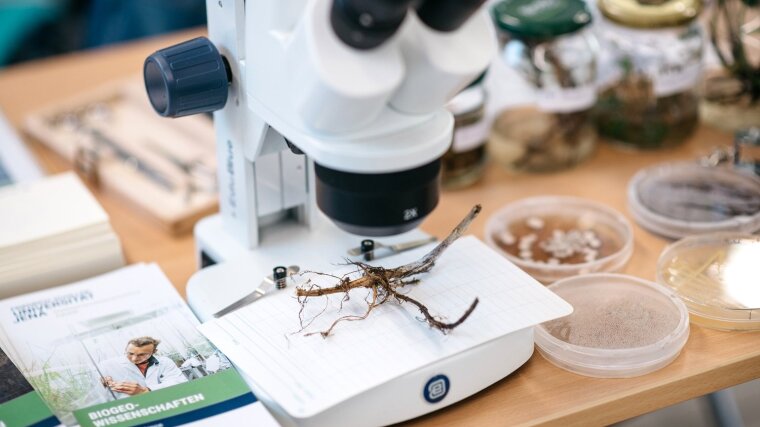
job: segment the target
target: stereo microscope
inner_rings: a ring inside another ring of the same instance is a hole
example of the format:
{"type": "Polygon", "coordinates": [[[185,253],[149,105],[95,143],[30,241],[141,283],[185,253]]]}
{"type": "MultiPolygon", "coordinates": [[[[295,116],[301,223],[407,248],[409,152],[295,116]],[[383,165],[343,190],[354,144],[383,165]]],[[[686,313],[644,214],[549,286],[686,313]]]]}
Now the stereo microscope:
{"type": "Polygon", "coordinates": [[[480,0],[207,0],[209,38],[198,38],[158,51],[145,60],[144,75],[150,102],[159,114],[170,117],[213,112],[217,146],[220,214],[201,220],[194,229],[200,267],[220,264],[197,272],[187,286],[188,303],[203,320],[250,291],[278,265],[297,265],[311,269],[325,268],[346,258],[346,251],[368,237],[388,236],[385,243],[398,243],[427,237],[416,228],[438,203],[440,158],[452,141],[453,118],[443,105],[485,70],[497,50],[493,25],[480,0]]]}
{"type": "Polygon", "coordinates": [[[478,0],[207,0],[208,38],[201,37],[158,51],[145,60],[144,77],[150,103],[160,115],[171,117],[213,112],[217,151],[220,213],[200,221],[194,230],[200,268],[187,283],[188,303],[202,321],[252,292],[278,266],[295,265],[308,270],[329,271],[346,257],[346,251],[368,238],[381,238],[387,245],[430,238],[416,227],[435,208],[439,198],[440,159],[452,141],[453,119],[444,104],[486,70],[498,47],[491,19],[478,0]]]}

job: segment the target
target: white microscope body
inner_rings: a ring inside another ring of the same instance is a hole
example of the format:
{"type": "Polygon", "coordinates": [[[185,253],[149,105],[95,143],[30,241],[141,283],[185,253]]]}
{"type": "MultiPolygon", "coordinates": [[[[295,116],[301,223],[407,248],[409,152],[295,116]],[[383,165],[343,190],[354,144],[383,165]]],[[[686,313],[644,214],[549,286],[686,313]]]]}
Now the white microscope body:
{"type": "MultiPolygon", "coordinates": [[[[443,105],[485,70],[497,50],[493,25],[480,0],[246,0],[207,0],[209,38],[223,58],[229,84],[223,108],[214,112],[219,168],[220,214],[199,221],[195,231],[199,263],[203,268],[194,274],[187,286],[188,303],[202,321],[254,290],[275,266],[299,265],[302,269],[329,271],[346,258],[346,250],[359,245],[363,235],[384,236],[383,242],[392,244],[427,236],[416,228],[438,200],[438,161],[452,141],[453,118],[443,105]],[[430,22],[450,19],[447,10],[470,9],[459,21],[443,30],[431,28],[423,19],[424,13],[430,22]],[[398,28],[373,27],[376,18],[384,18],[382,8],[401,10],[398,28]],[[336,31],[336,8],[344,7],[355,20],[353,31],[336,31]],[[358,48],[347,44],[360,39],[362,27],[371,35],[385,31],[386,39],[358,48]],[[376,192],[373,177],[391,182],[382,195],[365,200],[361,191],[376,192]],[[429,175],[419,185],[408,177],[419,178],[421,170],[429,175]]],[[[512,351],[515,364],[497,375],[461,374],[472,379],[470,388],[462,388],[456,401],[482,389],[520,366],[532,353],[532,329],[456,358],[470,365],[505,363],[503,354],[518,346],[523,350],[512,351]]],[[[312,424],[319,421],[291,420],[250,381],[256,395],[285,423],[312,424]]],[[[344,419],[363,406],[358,403],[351,410],[337,409],[328,415],[335,423],[344,414],[344,419]]],[[[159,95],[151,95],[151,101],[158,111],[167,103],[159,83],[159,95]]],[[[439,408],[410,406],[405,413],[413,417],[439,408]]],[[[385,390],[385,397],[371,393],[356,397],[362,402],[389,398],[385,390]]],[[[410,375],[398,380],[412,385],[425,379],[410,375]]],[[[146,60],[146,88],[151,93],[146,60]]]]}
{"type": "MultiPolygon", "coordinates": [[[[360,174],[386,174],[412,169],[436,160],[446,151],[452,139],[453,118],[443,105],[487,67],[497,48],[491,20],[485,11],[478,11],[454,31],[442,32],[427,27],[410,8],[396,34],[376,48],[361,50],[347,45],[333,31],[330,16],[333,0],[207,0],[209,38],[225,58],[232,75],[228,99],[224,108],[214,113],[219,164],[220,214],[201,220],[195,230],[200,266],[241,258],[240,264],[259,265],[262,271],[244,276],[205,278],[212,270],[228,268],[239,274],[238,268],[221,266],[197,273],[189,282],[187,292],[190,305],[203,319],[248,292],[277,265],[296,265],[318,268],[342,261],[348,248],[357,246],[362,238],[345,232],[329,222],[316,208],[314,162],[329,169],[360,174]],[[293,154],[286,141],[306,155],[293,154]]],[[[412,205],[400,207],[397,214],[417,224],[423,215],[412,205]]],[[[425,234],[413,229],[402,234],[386,238],[386,242],[410,240],[425,234]]],[[[396,234],[387,228],[382,234],[396,234]]]]}

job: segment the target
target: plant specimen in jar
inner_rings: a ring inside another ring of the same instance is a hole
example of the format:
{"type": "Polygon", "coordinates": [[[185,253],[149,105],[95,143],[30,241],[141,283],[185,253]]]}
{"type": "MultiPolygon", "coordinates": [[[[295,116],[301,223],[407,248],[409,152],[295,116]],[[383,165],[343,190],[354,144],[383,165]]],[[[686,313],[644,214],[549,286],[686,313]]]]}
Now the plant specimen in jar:
{"type": "Polygon", "coordinates": [[[632,58],[626,56],[617,61],[622,73],[620,80],[600,93],[595,113],[598,128],[601,136],[636,148],[651,149],[675,145],[684,140],[694,131],[698,123],[698,106],[691,90],[686,90],[662,96],[656,96],[654,79],[643,71],[636,69],[632,58]]]}
{"type": "MultiPolygon", "coordinates": [[[[576,163],[587,156],[593,149],[596,138],[596,134],[590,119],[591,105],[571,109],[567,112],[561,108],[552,109],[564,100],[559,99],[548,105],[549,109],[532,106],[516,108],[505,111],[497,118],[494,124],[492,151],[504,163],[516,170],[547,171],[562,168],[576,163]]],[[[550,92],[558,93],[576,90],[583,85],[573,74],[573,70],[564,63],[558,51],[559,46],[550,41],[538,39],[522,40],[526,52],[518,70],[537,91],[541,97],[550,92]]]]}

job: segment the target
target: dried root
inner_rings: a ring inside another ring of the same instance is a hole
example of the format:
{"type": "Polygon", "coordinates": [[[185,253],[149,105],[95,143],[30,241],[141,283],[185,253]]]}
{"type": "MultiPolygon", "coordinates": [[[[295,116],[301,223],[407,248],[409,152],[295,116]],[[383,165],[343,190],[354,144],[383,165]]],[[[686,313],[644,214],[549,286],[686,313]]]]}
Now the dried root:
{"type": "Polygon", "coordinates": [[[312,322],[313,318],[305,326],[302,315],[304,307],[308,299],[336,294],[344,294],[341,303],[348,300],[350,291],[361,288],[368,289],[369,293],[365,300],[368,309],[361,315],[351,315],[343,316],[335,320],[327,330],[318,333],[324,338],[330,335],[337,324],[343,321],[353,321],[366,319],[374,308],[390,301],[400,304],[408,303],[417,307],[430,327],[437,329],[444,333],[448,332],[463,323],[473,311],[478,303],[477,297],[461,317],[453,322],[447,323],[432,315],[427,307],[421,302],[399,292],[400,289],[408,285],[414,285],[420,282],[416,275],[430,271],[438,258],[455,240],[461,236],[481,210],[481,205],[476,205],[448,236],[426,255],[417,261],[391,269],[376,267],[360,262],[350,262],[358,269],[341,277],[315,272],[310,273],[333,277],[339,282],[330,288],[322,288],[314,285],[297,288],[296,294],[302,306],[301,313],[301,331],[305,330],[312,322]],[[361,276],[353,279],[349,278],[357,272],[361,272],[361,276]]]}

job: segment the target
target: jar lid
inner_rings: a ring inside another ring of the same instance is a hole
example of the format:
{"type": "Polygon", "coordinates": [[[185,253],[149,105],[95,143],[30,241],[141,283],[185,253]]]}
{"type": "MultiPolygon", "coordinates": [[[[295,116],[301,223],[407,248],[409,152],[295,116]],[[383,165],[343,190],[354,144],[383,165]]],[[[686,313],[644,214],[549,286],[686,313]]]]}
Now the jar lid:
{"type": "Polygon", "coordinates": [[[727,168],[705,166],[689,163],[666,163],[641,170],[630,181],[628,187],[628,199],[630,212],[638,224],[652,232],[670,238],[682,238],[690,235],[714,232],[729,232],[752,233],[760,228],[760,178],[750,174],[727,168]]]}
{"type": "Polygon", "coordinates": [[[639,28],[660,28],[677,26],[689,23],[697,17],[703,8],[703,0],[598,0],[599,9],[605,17],[621,25],[639,28]]]}
{"type": "Polygon", "coordinates": [[[552,363],[571,372],[593,377],[614,378],[632,377],[645,374],[664,367],[676,358],[687,341],[689,333],[688,312],[683,302],[671,290],[656,283],[625,275],[603,273],[572,277],[559,281],[547,287],[574,307],[574,311],[570,315],[535,326],[535,342],[541,354],[552,363]]]}
{"type": "Polygon", "coordinates": [[[584,1],[580,0],[502,0],[491,9],[496,25],[501,29],[518,37],[531,38],[549,38],[577,31],[590,23],[592,19],[591,15],[584,1]]]}
{"type": "Polygon", "coordinates": [[[561,196],[540,196],[523,199],[505,206],[496,212],[488,219],[485,230],[485,241],[498,252],[539,281],[549,283],[567,277],[601,271],[612,272],[621,270],[631,257],[633,250],[633,228],[622,214],[602,204],[580,198],[561,196]]]}
{"type": "Polygon", "coordinates": [[[760,288],[758,284],[760,252],[760,236],[726,233],[716,233],[688,237],[670,245],[664,250],[659,259],[657,269],[657,279],[659,283],[672,289],[685,303],[691,315],[692,322],[711,328],[734,330],[760,330],[760,288]]]}

